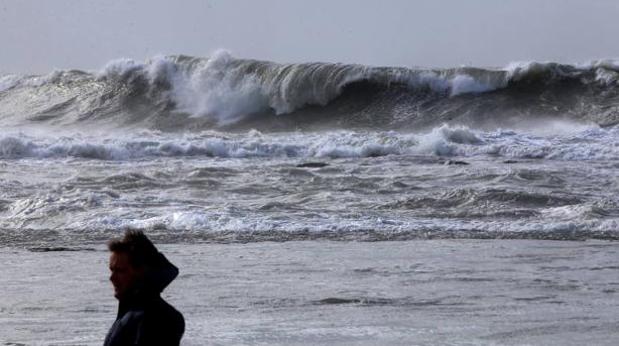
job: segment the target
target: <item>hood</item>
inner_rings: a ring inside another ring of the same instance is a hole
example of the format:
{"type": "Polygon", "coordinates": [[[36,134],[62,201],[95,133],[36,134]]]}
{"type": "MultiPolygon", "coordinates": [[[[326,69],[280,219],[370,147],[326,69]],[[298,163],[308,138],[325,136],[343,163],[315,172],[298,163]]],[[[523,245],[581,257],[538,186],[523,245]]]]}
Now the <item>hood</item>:
{"type": "Polygon", "coordinates": [[[142,287],[144,290],[152,292],[160,293],[178,276],[179,272],[178,268],[171,263],[163,254],[159,252],[155,261],[155,264],[146,271],[142,287]]]}

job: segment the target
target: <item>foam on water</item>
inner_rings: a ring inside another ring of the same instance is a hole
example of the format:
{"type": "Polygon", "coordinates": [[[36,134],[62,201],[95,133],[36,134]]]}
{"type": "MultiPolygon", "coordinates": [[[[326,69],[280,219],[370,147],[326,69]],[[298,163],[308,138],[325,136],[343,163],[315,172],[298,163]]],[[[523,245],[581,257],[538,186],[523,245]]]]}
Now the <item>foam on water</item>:
{"type": "Polygon", "coordinates": [[[339,131],[335,132],[266,134],[255,130],[246,134],[211,132],[196,134],[174,134],[142,131],[137,139],[127,134],[104,135],[16,133],[0,139],[0,164],[2,168],[0,207],[0,228],[26,234],[48,230],[67,232],[77,241],[130,227],[207,239],[256,241],[316,238],[344,239],[481,238],[488,237],[570,239],[593,238],[616,239],[619,199],[611,192],[618,187],[614,175],[618,155],[617,128],[572,128],[563,135],[544,136],[512,130],[483,131],[461,126],[443,125],[425,133],[339,131]],[[306,167],[298,164],[319,160],[320,165],[306,167]]]}
{"type": "MultiPolygon", "coordinates": [[[[139,125],[146,128],[196,130],[225,126],[232,127],[256,120],[278,123],[277,118],[267,118],[275,114],[283,117],[301,112],[300,118],[284,126],[291,130],[303,124],[333,119],[350,120],[354,125],[370,128],[386,125],[386,130],[408,124],[414,130],[416,123],[437,127],[442,122],[464,117],[466,125],[478,117],[482,123],[489,117],[499,126],[509,122],[514,116],[527,120],[543,117],[556,118],[568,117],[573,120],[608,125],[617,124],[617,61],[603,60],[577,65],[535,62],[513,63],[502,69],[489,69],[466,67],[437,70],[431,70],[324,63],[287,64],[234,58],[229,52],[221,50],[206,58],[179,56],[157,56],[144,62],[127,59],[112,60],[96,73],[76,71],[56,71],[44,76],[2,76],[0,81],[2,125],[27,125],[33,120],[50,125],[70,125],[79,127],[92,122],[122,127],[139,125]],[[367,118],[368,112],[375,115],[367,118]]],[[[330,124],[346,128],[347,121],[335,121],[330,124]]]]}
{"type": "MultiPolygon", "coordinates": [[[[172,79],[173,88],[172,92],[179,111],[186,112],[198,117],[202,116],[213,117],[220,125],[224,125],[236,122],[241,117],[269,109],[269,99],[265,94],[262,86],[256,77],[252,75],[239,76],[233,73],[231,66],[232,57],[225,51],[218,51],[211,56],[206,63],[201,64],[188,75],[175,75],[172,79]]],[[[171,64],[167,60],[166,65],[171,64]]]]}
{"type": "Polygon", "coordinates": [[[18,84],[21,78],[20,76],[9,74],[10,75],[6,75],[0,76],[0,92],[2,92],[11,88],[18,84]]]}
{"type": "MultiPolygon", "coordinates": [[[[567,240],[592,239],[619,239],[617,228],[619,223],[618,219],[602,220],[590,218],[583,219],[578,211],[574,211],[572,207],[560,207],[542,214],[546,219],[482,220],[426,218],[408,218],[402,214],[397,217],[380,216],[354,217],[345,218],[325,212],[322,219],[293,219],[273,218],[249,214],[243,216],[225,213],[193,212],[178,211],[154,217],[136,218],[119,215],[100,215],[87,219],[75,220],[62,224],[64,230],[75,237],[77,241],[87,240],[106,232],[114,233],[127,227],[136,228],[158,233],[163,237],[172,241],[178,236],[193,237],[197,239],[232,241],[236,239],[248,241],[283,241],[312,239],[351,240],[392,240],[465,238],[482,239],[500,238],[505,239],[544,239],[567,240]]],[[[26,227],[27,223],[19,225],[26,227]]]]}
{"type": "Polygon", "coordinates": [[[131,225],[170,236],[183,235],[190,238],[251,241],[317,238],[374,240],[434,237],[487,238],[617,239],[618,210],[616,169],[619,165],[619,134],[617,105],[617,62],[609,60],[577,65],[531,62],[514,64],[502,69],[461,68],[430,70],[322,63],[285,64],[236,58],[222,50],[209,57],[159,56],[143,62],[126,59],[114,60],[96,73],[58,70],[45,76],[4,76],[0,81],[0,228],[7,231],[0,235],[7,243],[35,240],[73,239],[78,242],[109,235],[131,225]]]}
{"type": "Polygon", "coordinates": [[[139,70],[143,69],[146,65],[144,63],[138,62],[132,59],[127,59],[123,58],[110,61],[96,74],[97,78],[101,79],[108,78],[124,78],[128,76],[132,73],[139,70]]]}
{"type": "Polygon", "coordinates": [[[511,130],[501,130],[486,132],[459,125],[455,126],[444,124],[426,133],[336,131],[321,133],[301,133],[265,134],[255,131],[249,135],[214,132],[207,132],[189,135],[164,134],[156,132],[142,132],[141,138],[135,139],[130,134],[88,136],[68,133],[56,137],[48,135],[17,133],[0,136],[0,158],[7,159],[40,158],[81,158],[105,160],[127,160],[152,157],[193,157],[250,158],[255,157],[286,158],[346,158],[420,154],[426,155],[471,157],[491,155],[512,158],[542,158],[564,160],[599,160],[616,158],[619,145],[617,141],[618,128],[608,128],[560,122],[550,122],[546,130],[542,125],[531,132],[523,132],[511,130]]]}
{"type": "Polygon", "coordinates": [[[0,238],[5,294],[0,310],[9,314],[0,325],[0,334],[12,343],[99,344],[116,311],[107,282],[104,242],[130,227],[144,230],[183,271],[168,293],[189,320],[186,343],[276,344],[401,343],[439,344],[449,340],[467,344],[510,343],[553,344],[558,339],[573,344],[613,344],[616,333],[615,281],[617,246],[608,240],[619,240],[619,154],[618,61],[606,60],[580,65],[528,62],[497,69],[462,68],[429,70],[321,63],[287,64],[238,59],[223,50],[207,58],[159,56],[145,62],[123,59],[110,62],[100,72],[56,71],[44,76],[0,76],[0,238]],[[61,333],[77,320],[85,320],[75,333],[61,333]],[[607,240],[602,242],[547,242],[541,240],[607,240]],[[413,239],[458,239],[447,241],[401,242],[413,239]],[[536,239],[532,241],[501,242],[497,239],[536,239]],[[417,323],[411,337],[411,311],[417,323]]]}
{"type": "Polygon", "coordinates": [[[454,96],[471,93],[481,93],[489,91],[496,90],[502,86],[485,84],[485,83],[477,80],[471,76],[464,74],[456,74],[449,82],[451,91],[450,92],[451,96],[454,96]]]}

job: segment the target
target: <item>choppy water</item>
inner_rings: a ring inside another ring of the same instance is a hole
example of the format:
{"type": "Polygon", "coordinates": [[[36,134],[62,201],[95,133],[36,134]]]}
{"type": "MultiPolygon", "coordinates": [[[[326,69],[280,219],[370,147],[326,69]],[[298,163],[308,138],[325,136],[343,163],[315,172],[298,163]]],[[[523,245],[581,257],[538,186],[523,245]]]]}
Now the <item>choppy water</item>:
{"type": "Polygon", "coordinates": [[[182,57],[159,57],[145,63],[126,60],[111,61],[101,72],[57,71],[46,76],[3,76],[0,91],[0,232],[3,244],[80,242],[102,239],[129,226],[145,229],[166,241],[189,239],[228,241],[284,240],[325,238],[370,240],[426,238],[453,238],[616,239],[619,234],[619,192],[618,64],[611,60],[579,65],[536,63],[513,64],[503,69],[474,69],[421,70],[318,63],[289,65],[231,58],[225,51],[209,59],[182,57]]]}
{"type": "Polygon", "coordinates": [[[239,134],[207,133],[189,135],[142,133],[139,138],[114,136],[30,137],[23,135],[5,138],[3,143],[12,142],[22,157],[4,159],[0,165],[3,186],[0,225],[4,242],[54,241],[58,239],[75,241],[95,239],[128,226],[147,229],[169,240],[186,237],[220,240],[283,240],[325,237],[331,239],[405,239],[430,237],[575,239],[586,238],[616,239],[619,214],[617,169],[619,165],[616,154],[619,143],[616,129],[587,128],[561,135],[534,135],[509,131],[484,132],[445,126],[425,134],[339,131],[315,133],[239,134]]]}
{"type": "Polygon", "coordinates": [[[463,344],[616,344],[616,247],[613,242],[548,242],[543,240],[619,239],[619,64],[612,59],[577,65],[528,62],[495,69],[471,68],[432,70],[318,63],[287,64],[237,59],[221,51],[210,58],[158,57],[144,63],[125,59],[111,62],[99,72],[56,71],[44,76],[0,76],[0,256],[5,266],[0,279],[5,294],[0,306],[0,342],[34,344],[99,344],[115,313],[106,271],[106,254],[101,244],[129,227],[142,229],[158,243],[176,243],[162,248],[181,269],[181,275],[165,294],[189,317],[185,344],[463,344]]]}

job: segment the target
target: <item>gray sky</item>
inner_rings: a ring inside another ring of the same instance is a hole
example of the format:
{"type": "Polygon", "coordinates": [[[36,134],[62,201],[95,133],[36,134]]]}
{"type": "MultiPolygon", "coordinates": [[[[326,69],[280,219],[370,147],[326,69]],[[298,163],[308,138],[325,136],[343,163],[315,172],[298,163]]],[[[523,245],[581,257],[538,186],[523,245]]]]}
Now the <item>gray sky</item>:
{"type": "Polygon", "coordinates": [[[503,66],[510,62],[528,60],[568,62],[580,62],[600,58],[619,58],[619,0],[338,0],[181,0],[175,1],[143,0],[0,0],[0,73],[44,73],[56,68],[100,69],[109,60],[126,57],[143,60],[158,54],[181,54],[204,56],[219,48],[227,49],[236,57],[254,58],[285,62],[323,61],[402,66],[444,67],[465,65],[486,66],[503,66]]]}

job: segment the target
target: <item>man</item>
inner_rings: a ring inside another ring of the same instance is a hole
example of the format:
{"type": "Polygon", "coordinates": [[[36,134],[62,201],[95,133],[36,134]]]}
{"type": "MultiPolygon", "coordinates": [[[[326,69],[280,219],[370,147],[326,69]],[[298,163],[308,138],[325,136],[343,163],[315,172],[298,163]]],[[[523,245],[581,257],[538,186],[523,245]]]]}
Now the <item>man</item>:
{"type": "Polygon", "coordinates": [[[184,320],[182,314],[162,299],[160,294],[178,274],[178,269],[173,265],[160,253],[149,239],[140,231],[128,230],[122,239],[113,240],[108,243],[108,247],[111,253],[109,266],[111,273],[110,280],[114,286],[115,296],[119,301],[117,318],[106,337],[104,346],[138,345],[143,346],[159,345],[163,346],[172,345],[179,345],[184,331],[184,320]]]}

